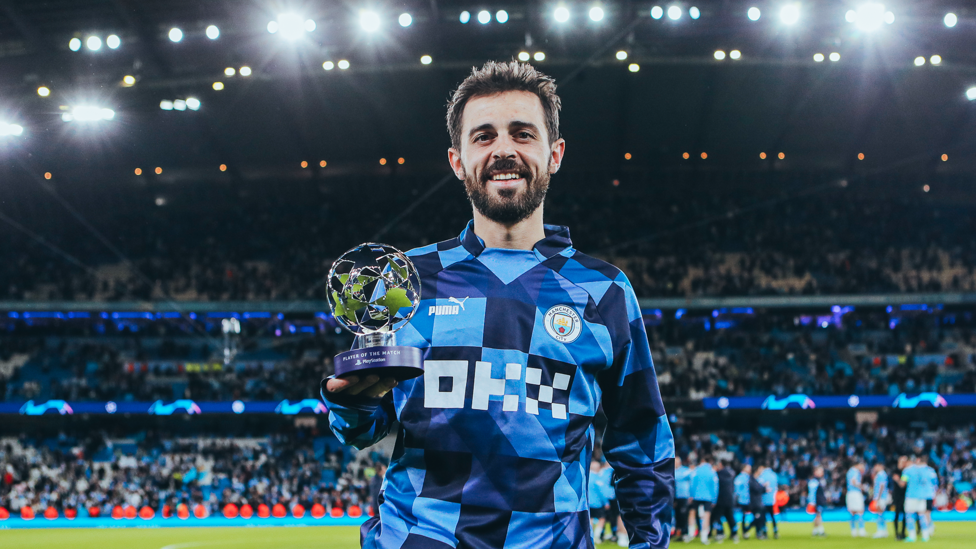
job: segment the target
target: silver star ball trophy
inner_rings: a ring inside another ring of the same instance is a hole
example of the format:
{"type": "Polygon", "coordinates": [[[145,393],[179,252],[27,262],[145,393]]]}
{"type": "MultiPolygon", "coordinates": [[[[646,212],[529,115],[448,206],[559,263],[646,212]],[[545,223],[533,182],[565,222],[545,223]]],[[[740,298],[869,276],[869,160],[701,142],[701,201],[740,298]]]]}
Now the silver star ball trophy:
{"type": "Polygon", "coordinates": [[[336,355],[334,363],[336,378],[354,374],[362,378],[373,375],[383,378],[392,377],[399,381],[418,377],[424,373],[421,349],[413,347],[397,346],[395,332],[404,327],[416,313],[420,300],[420,278],[414,265],[404,253],[389,245],[374,243],[364,243],[346,252],[333,263],[328,276],[328,298],[334,317],[339,324],[357,336],[353,349],[336,355]]]}

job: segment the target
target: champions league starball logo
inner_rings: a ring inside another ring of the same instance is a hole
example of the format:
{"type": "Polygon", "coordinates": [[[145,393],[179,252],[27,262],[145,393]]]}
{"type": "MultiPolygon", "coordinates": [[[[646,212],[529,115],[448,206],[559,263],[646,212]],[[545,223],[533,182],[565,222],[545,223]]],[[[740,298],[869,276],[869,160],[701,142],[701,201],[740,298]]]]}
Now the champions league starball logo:
{"type": "Polygon", "coordinates": [[[328,277],[329,289],[328,296],[336,321],[353,333],[360,336],[382,332],[394,332],[407,323],[415,313],[420,300],[420,281],[416,269],[407,256],[395,248],[382,244],[366,243],[349,250],[334,263],[328,277]]]}

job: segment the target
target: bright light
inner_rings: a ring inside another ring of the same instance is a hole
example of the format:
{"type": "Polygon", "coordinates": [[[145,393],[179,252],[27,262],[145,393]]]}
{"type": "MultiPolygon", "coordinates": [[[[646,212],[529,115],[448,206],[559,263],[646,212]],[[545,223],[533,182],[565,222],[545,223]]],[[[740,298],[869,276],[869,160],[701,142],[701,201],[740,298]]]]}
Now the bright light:
{"type": "Polygon", "coordinates": [[[496,21],[501,24],[508,22],[509,18],[508,12],[504,10],[500,10],[496,12],[495,17],[496,21]]]}
{"type": "Polygon", "coordinates": [[[123,79],[123,85],[129,87],[133,86],[136,82],[136,80],[134,76],[130,75],[125,75],[123,79]]]}
{"type": "Polygon", "coordinates": [[[232,67],[228,67],[224,69],[224,74],[229,77],[232,77],[236,74],[236,70],[232,67]]]}
{"type": "Polygon", "coordinates": [[[21,125],[3,122],[0,122],[0,136],[19,136],[23,134],[24,129],[21,125]]]}
{"type": "Polygon", "coordinates": [[[594,6],[589,11],[589,17],[592,21],[596,22],[600,21],[604,19],[605,13],[603,9],[598,6],[594,6]]]}
{"type": "Polygon", "coordinates": [[[428,65],[432,63],[432,57],[429,55],[423,55],[420,59],[421,63],[424,65],[428,65]]]}
{"type": "Polygon", "coordinates": [[[929,60],[932,65],[940,65],[942,61],[942,59],[940,55],[932,55],[929,60]]]}
{"type": "MultiPolygon", "coordinates": [[[[310,20],[306,20],[302,17],[294,13],[286,13],[278,16],[277,21],[276,32],[280,32],[281,36],[288,40],[296,40],[301,37],[304,33],[308,31],[308,27],[315,28],[315,24],[310,20]],[[311,25],[306,24],[311,21],[311,25]]],[[[271,29],[269,22],[269,33],[271,29]]]]}
{"type": "Polygon", "coordinates": [[[359,20],[361,28],[368,32],[374,32],[378,30],[381,24],[380,17],[376,12],[370,11],[361,11],[359,20]]]}
{"type": "Polygon", "coordinates": [[[815,53],[813,57],[814,61],[818,63],[822,62],[825,60],[825,56],[821,53],[815,53]]]}
{"type": "Polygon", "coordinates": [[[975,86],[968,89],[967,88],[966,95],[967,99],[971,101],[976,101],[976,86],[975,86]]]}
{"type": "Polygon", "coordinates": [[[738,50],[732,50],[729,54],[730,58],[733,60],[739,60],[741,57],[741,52],[738,50]]]}
{"type": "Polygon", "coordinates": [[[482,25],[488,24],[491,20],[491,14],[487,10],[483,10],[478,13],[477,19],[479,23],[484,24],[482,25]]]}
{"type": "Polygon", "coordinates": [[[161,110],[166,110],[168,111],[173,110],[174,106],[173,101],[167,100],[163,100],[160,102],[160,106],[161,110]]]}
{"type": "Polygon", "coordinates": [[[275,34],[279,30],[277,21],[270,21],[267,26],[267,31],[272,34],[275,34]]]}
{"type": "Polygon", "coordinates": [[[756,7],[750,7],[747,12],[747,17],[752,21],[758,21],[761,16],[761,10],[756,7]]]}
{"type": "Polygon", "coordinates": [[[716,50],[714,53],[714,58],[717,60],[723,60],[727,57],[725,51],[721,50],[716,50]]]}
{"type": "Polygon", "coordinates": [[[408,13],[403,13],[399,16],[398,21],[401,27],[409,27],[412,23],[412,16],[408,13]]]}
{"type": "Polygon", "coordinates": [[[667,13],[668,17],[672,20],[678,20],[682,15],[682,11],[680,7],[676,5],[673,5],[668,8],[667,13]]]}
{"type": "Polygon", "coordinates": [[[958,19],[955,14],[950,12],[946,14],[944,18],[944,22],[945,26],[951,28],[956,26],[958,19]]]}
{"type": "Polygon", "coordinates": [[[895,20],[894,12],[888,11],[885,14],[884,19],[885,23],[889,24],[893,24],[895,20]]]}
{"type": "Polygon", "coordinates": [[[915,66],[922,66],[925,64],[926,60],[923,56],[919,56],[915,58],[914,63],[915,66]]]}
{"type": "Polygon", "coordinates": [[[633,63],[628,66],[628,70],[633,73],[639,72],[640,68],[639,64],[633,63]]]}
{"type": "Polygon", "coordinates": [[[70,112],[62,113],[62,119],[66,122],[78,121],[79,122],[92,122],[106,120],[111,120],[115,117],[115,113],[112,109],[89,106],[74,106],[70,112]]]}
{"type": "Polygon", "coordinates": [[[317,26],[314,20],[308,19],[304,22],[304,28],[305,32],[310,33],[315,31],[317,27],[317,26]]]}
{"type": "Polygon", "coordinates": [[[246,77],[251,76],[252,72],[249,66],[243,66],[239,69],[239,73],[242,77],[246,77]]]}
{"type": "Polygon", "coordinates": [[[49,88],[45,86],[40,86],[37,90],[38,95],[42,97],[47,97],[49,96],[51,92],[49,88]]]}
{"type": "Polygon", "coordinates": [[[652,19],[658,20],[662,18],[664,13],[663,9],[659,6],[653,6],[650,12],[652,19]]]}
{"type": "Polygon", "coordinates": [[[86,41],[86,45],[89,50],[93,51],[97,51],[101,49],[102,45],[102,40],[97,36],[90,36],[86,41]]]}
{"type": "Polygon", "coordinates": [[[564,23],[568,21],[570,17],[570,12],[568,8],[564,6],[558,6],[555,10],[553,15],[555,20],[560,23],[564,23]]]}
{"type": "Polygon", "coordinates": [[[331,61],[327,61],[322,64],[324,70],[329,71],[333,70],[335,66],[335,64],[331,61]]]}
{"type": "Polygon", "coordinates": [[[617,59],[622,61],[627,59],[628,57],[628,52],[624,51],[625,50],[621,50],[616,53],[616,59],[617,59]]]}
{"type": "Polygon", "coordinates": [[[201,105],[200,100],[194,97],[190,97],[185,100],[186,107],[192,110],[196,111],[200,109],[201,105]]]}
{"type": "Polygon", "coordinates": [[[224,84],[221,82],[217,81],[212,84],[212,88],[216,91],[220,91],[224,89],[224,84]]]}
{"type": "Polygon", "coordinates": [[[119,36],[115,34],[108,36],[106,40],[106,44],[109,48],[114,50],[119,48],[121,44],[121,40],[119,36]]]}
{"type": "Polygon", "coordinates": [[[467,24],[470,20],[470,13],[467,11],[462,11],[459,17],[460,22],[463,24],[467,24]]]}
{"type": "Polygon", "coordinates": [[[541,52],[536,52],[533,57],[535,61],[544,61],[546,57],[545,53],[540,51],[541,52]]]}
{"type": "Polygon", "coordinates": [[[861,5],[857,8],[855,21],[857,28],[863,31],[873,31],[879,28],[883,25],[885,16],[885,5],[873,2],[861,5]]]}
{"type": "Polygon", "coordinates": [[[829,58],[831,62],[835,62],[839,61],[841,56],[838,52],[834,52],[830,53],[829,58]]]}
{"type": "Polygon", "coordinates": [[[79,38],[73,38],[69,40],[69,50],[76,52],[81,49],[82,43],[79,38]]]}
{"type": "Polygon", "coordinates": [[[214,25],[209,25],[206,29],[206,35],[210,40],[215,40],[220,37],[220,32],[218,27],[214,25]]]}
{"type": "Polygon", "coordinates": [[[857,19],[857,12],[854,10],[848,10],[845,14],[845,20],[849,23],[854,23],[857,19]]]}
{"type": "Polygon", "coordinates": [[[174,101],[174,109],[178,111],[185,111],[187,107],[186,101],[181,99],[178,99],[174,101]]]}
{"type": "Polygon", "coordinates": [[[689,15],[692,19],[696,20],[700,18],[701,13],[698,7],[692,6],[689,10],[689,15]]]}
{"type": "Polygon", "coordinates": [[[180,42],[183,38],[183,33],[181,29],[175,27],[169,30],[168,36],[171,41],[175,43],[180,42]]]}
{"type": "Polygon", "coordinates": [[[523,51],[518,54],[518,58],[519,60],[524,62],[529,61],[531,56],[528,52],[523,51]]]}
{"type": "Polygon", "coordinates": [[[785,24],[790,25],[797,23],[800,17],[800,9],[799,4],[787,4],[781,9],[780,14],[781,21],[785,24]]]}
{"type": "Polygon", "coordinates": [[[341,60],[339,61],[338,61],[337,65],[340,70],[345,70],[349,68],[351,63],[347,60],[341,60]]]}

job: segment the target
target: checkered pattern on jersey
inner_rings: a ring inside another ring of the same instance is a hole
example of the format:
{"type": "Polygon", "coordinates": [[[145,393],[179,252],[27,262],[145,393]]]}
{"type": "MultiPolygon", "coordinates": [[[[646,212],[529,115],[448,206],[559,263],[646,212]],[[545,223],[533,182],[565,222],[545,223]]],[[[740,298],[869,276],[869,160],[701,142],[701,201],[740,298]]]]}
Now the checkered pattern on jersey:
{"type": "Polygon", "coordinates": [[[358,447],[370,446],[388,433],[394,421],[400,422],[397,444],[384,486],[380,530],[368,538],[369,548],[429,547],[589,547],[587,494],[588,468],[594,437],[592,420],[601,404],[609,420],[603,452],[614,467],[616,491],[634,548],[668,546],[673,494],[673,440],[660,395],[638,304],[628,280],[617,268],[573,250],[566,227],[546,226],[546,237],[531,250],[488,249],[469,224],[458,238],[408,252],[422,280],[421,304],[411,323],[398,333],[398,343],[424,350],[425,375],[402,383],[383,400],[323,395],[330,407],[330,425],[340,439],[358,447]]]}

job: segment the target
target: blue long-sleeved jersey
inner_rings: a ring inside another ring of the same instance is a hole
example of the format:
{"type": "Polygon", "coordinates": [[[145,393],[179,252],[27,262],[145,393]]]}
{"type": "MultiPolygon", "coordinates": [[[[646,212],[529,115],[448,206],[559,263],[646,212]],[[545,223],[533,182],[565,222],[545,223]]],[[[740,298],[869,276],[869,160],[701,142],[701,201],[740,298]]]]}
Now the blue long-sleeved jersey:
{"type": "Polygon", "coordinates": [[[692,499],[699,501],[709,501],[713,504],[717,502],[719,489],[718,482],[718,477],[711,464],[703,463],[694,469],[691,486],[692,499]]]}
{"type": "Polygon", "coordinates": [[[691,481],[693,473],[692,469],[686,466],[682,466],[675,469],[676,499],[687,499],[691,497],[691,481]]]}
{"type": "Polygon", "coordinates": [[[736,500],[736,504],[744,506],[748,506],[750,502],[750,498],[749,485],[750,475],[744,472],[740,472],[734,479],[734,485],[736,500]]]}
{"type": "Polygon", "coordinates": [[[423,281],[419,312],[398,335],[398,343],[423,350],[425,375],[402,383],[382,400],[322,393],[330,409],[330,425],[341,441],[362,448],[381,440],[399,420],[398,439],[384,483],[379,525],[367,534],[364,547],[386,549],[416,547],[578,548],[591,546],[587,494],[589,467],[594,439],[593,418],[601,405],[609,421],[603,439],[604,456],[613,465],[616,494],[633,548],[667,548],[674,493],[674,442],[660,395],[639,306],[629,281],[617,268],[573,250],[567,228],[546,225],[546,237],[529,250],[488,249],[469,224],[458,238],[408,252],[423,281]]]}
{"type": "Polygon", "coordinates": [[[770,468],[766,468],[759,476],[759,480],[766,490],[762,498],[762,502],[764,506],[773,506],[775,503],[775,493],[778,487],[778,477],[775,471],[770,468]]]}

